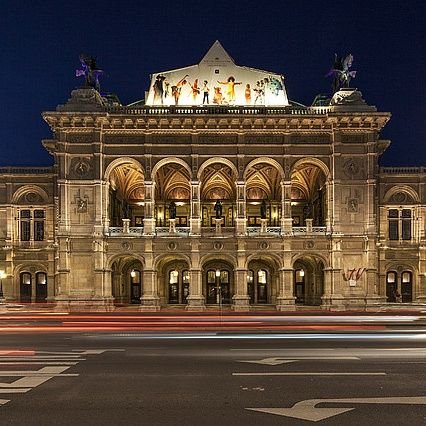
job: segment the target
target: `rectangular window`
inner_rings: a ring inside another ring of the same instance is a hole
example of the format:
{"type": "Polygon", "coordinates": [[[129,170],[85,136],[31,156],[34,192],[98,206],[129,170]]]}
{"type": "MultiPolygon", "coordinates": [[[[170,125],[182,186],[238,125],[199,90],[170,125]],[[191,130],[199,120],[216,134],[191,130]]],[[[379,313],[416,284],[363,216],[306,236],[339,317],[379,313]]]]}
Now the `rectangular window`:
{"type": "Polygon", "coordinates": [[[401,213],[402,231],[402,239],[405,240],[411,240],[411,210],[409,209],[403,209],[401,213]]]}
{"type": "Polygon", "coordinates": [[[28,221],[21,221],[20,228],[20,236],[21,241],[30,241],[30,222],[28,221]]]}
{"type": "Polygon", "coordinates": [[[29,210],[21,210],[19,215],[20,217],[20,241],[28,241],[32,240],[37,241],[44,241],[44,232],[45,210],[36,210],[32,211],[28,209],[29,210]]]}
{"type": "Polygon", "coordinates": [[[399,217],[398,210],[396,209],[392,209],[388,211],[388,219],[389,235],[389,239],[392,240],[398,240],[399,238],[399,217]]]}
{"type": "Polygon", "coordinates": [[[34,224],[34,240],[37,241],[43,241],[44,239],[44,221],[35,221],[34,224]]]}

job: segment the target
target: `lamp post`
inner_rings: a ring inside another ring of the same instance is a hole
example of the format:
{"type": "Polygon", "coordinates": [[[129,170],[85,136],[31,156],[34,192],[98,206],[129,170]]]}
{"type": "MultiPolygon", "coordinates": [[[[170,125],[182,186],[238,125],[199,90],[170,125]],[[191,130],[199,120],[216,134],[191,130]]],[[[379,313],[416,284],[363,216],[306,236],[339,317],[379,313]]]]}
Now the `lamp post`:
{"type": "Polygon", "coordinates": [[[4,270],[0,270],[0,302],[3,302],[5,300],[3,292],[3,288],[2,283],[3,280],[6,276],[6,274],[4,270]]]}
{"type": "Polygon", "coordinates": [[[220,305],[221,301],[221,295],[220,278],[220,271],[218,268],[215,273],[216,277],[216,303],[220,305]]]}

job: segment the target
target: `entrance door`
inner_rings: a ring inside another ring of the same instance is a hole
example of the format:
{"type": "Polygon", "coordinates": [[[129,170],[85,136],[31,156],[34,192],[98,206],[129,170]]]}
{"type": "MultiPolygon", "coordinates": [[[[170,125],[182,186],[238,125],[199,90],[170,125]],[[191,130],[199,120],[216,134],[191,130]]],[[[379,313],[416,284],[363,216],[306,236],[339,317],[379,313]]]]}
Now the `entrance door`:
{"type": "Polygon", "coordinates": [[[47,277],[45,273],[41,272],[40,272],[36,274],[36,302],[45,302],[47,297],[47,277]]]}
{"type": "Polygon", "coordinates": [[[23,302],[31,302],[32,294],[32,283],[31,274],[27,272],[23,272],[20,276],[20,301],[23,302]]]}
{"type": "Polygon", "coordinates": [[[130,273],[130,303],[135,304],[140,304],[141,302],[140,297],[141,299],[141,272],[138,270],[132,270],[130,273]]]}
{"type": "Polygon", "coordinates": [[[386,290],[387,302],[392,303],[396,303],[397,285],[397,276],[396,272],[392,271],[391,271],[387,273],[386,282],[386,290]]]}
{"type": "Polygon", "coordinates": [[[295,286],[294,293],[295,291],[295,303],[298,304],[304,304],[305,302],[305,271],[302,269],[297,269],[294,276],[295,286]]]}
{"type": "Polygon", "coordinates": [[[412,301],[412,276],[411,272],[407,271],[406,271],[402,273],[401,278],[401,289],[402,303],[411,303],[412,301]]]}

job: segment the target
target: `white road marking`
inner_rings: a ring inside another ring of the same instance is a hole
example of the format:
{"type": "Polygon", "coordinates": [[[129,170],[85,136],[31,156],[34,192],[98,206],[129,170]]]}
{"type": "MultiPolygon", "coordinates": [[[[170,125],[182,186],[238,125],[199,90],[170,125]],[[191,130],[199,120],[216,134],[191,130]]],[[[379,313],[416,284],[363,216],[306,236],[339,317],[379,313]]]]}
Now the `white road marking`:
{"type": "Polygon", "coordinates": [[[360,360],[360,357],[346,356],[298,356],[296,357],[275,357],[267,358],[256,360],[237,360],[237,362],[247,363],[251,363],[265,365],[272,365],[270,366],[278,365],[295,362],[303,360],[360,360]]]}
{"type": "MultiPolygon", "coordinates": [[[[40,365],[47,365],[37,370],[0,370],[0,377],[22,377],[10,383],[4,383],[0,382],[0,394],[10,394],[25,393],[55,377],[76,377],[80,375],[76,373],[63,373],[72,366],[76,365],[81,361],[87,360],[81,356],[85,355],[94,355],[101,354],[108,351],[126,351],[123,349],[77,349],[70,352],[36,351],[29,355],[30,351],[10,350],[0,351],[0,368],[9,365],[23,365],[27,366],[40,365]],[[22,356],[18,355],[22,352],[22,356]]],[[[11,400],[0,399],[0,406],[5,404],[11,400]]]]}
{"type": "Polygon", "coordinates": [[[384,372],[244,372],[242,373],[232,373],[233,376],[383,376],[388,374],[384,372]]]}
{"type": "Polygon", "coordinates": [[[8,362],[10,361],[5,361],[5,362],[0,360],[0,366],[7,365],[66,365],[70,366],[79,364],[77,363],[79,362],[61,361],[30,361],[32,360],[24,361],[14,361],[8,362]]]}
{"type": "Polygon", "coordinates": [[[0,363],[3,361],[33,361],[31,360],[38,361],[82,361],[86,360],[86,358],[66,357],[49,357],[35,356],[31,357],[0,357],[0,363]]]}
{"type": "Polygon", "coordinates": [[[397,404],[420,405],[426,405],[426,396],[415,396],[413,397],[389,397],[367,398],[353,398],[331,399],[314,399],[301,401],[289,408],[245,408],[248,410],[255,411],[300,419],[316,422],[356,409],[354,408],[317,408],[316,405],[322,403],[366,404],[397,404]]]}

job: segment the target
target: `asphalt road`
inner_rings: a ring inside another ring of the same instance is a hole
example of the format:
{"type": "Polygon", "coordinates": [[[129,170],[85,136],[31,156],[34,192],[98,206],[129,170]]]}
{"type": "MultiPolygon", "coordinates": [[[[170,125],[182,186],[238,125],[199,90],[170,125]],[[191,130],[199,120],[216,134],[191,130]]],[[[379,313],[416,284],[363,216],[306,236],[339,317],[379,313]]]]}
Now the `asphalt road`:
{"type": "Polygon", "coordinates": [[[74,333],[0,333],[0,425],[9,425],[276,425],[298,425],[313,424],[336,425],[426,425],[426,334],[421,330],[412,330],[391,332],[275,334],[239,334],[231,332],[181,332],[155,333],[123,331],[104,333],[93,331],[74,333]]]}

